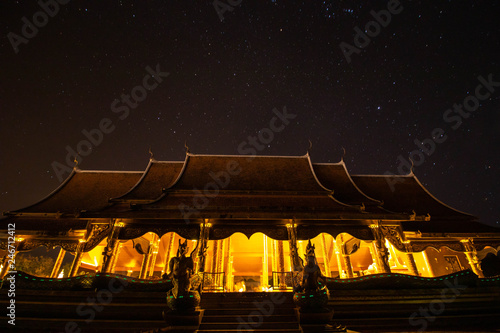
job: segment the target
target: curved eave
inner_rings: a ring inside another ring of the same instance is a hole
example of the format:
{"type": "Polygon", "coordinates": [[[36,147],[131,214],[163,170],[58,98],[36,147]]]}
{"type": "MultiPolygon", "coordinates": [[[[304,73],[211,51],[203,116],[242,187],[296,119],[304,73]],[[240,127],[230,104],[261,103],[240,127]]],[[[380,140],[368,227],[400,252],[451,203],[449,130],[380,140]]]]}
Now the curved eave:
{"type": "Polygon", "coordinates": [[[170,191],[177,185],[184,174],[188,164],[189,158],[192,154],[186,151],[186,155],[183,166],[177,177],[173,183],[167,188],[163,188],[162,191],[164,193],[154,200],[146,202],[139,202],[131,204],[131,206],[137,207],[138,206],[148,204],[154,204],[161,201],[168,193],[168,191],[170,191]]]}
{"type": "MultiPolygon", "coordinates": [[[[414,181],[415,183],[414,185],[408,184],[405,186],[418,186],[419,190],[432,202],[437,203],[437,207],[445,208],[445,209],[456,214],[449,217],[443,216],[445,215],[433,214],[436,213],[428,210],[424,213],[428,215],[426,220],[433,219],[431,220],[456,219],[478,219],[475,216],[462,212],[447,205],[442,202],[432,195],[420,182],[416,177],[413,172],[408,173],[410,174],[404,175],[354,175],[354,177],[373,178],[387,179],[390,178],[404,179],[405,178],[414,181]]],[[[414,207],[410,207],[414,210],[426,210],[420,206],[415,205],[414,207]]],[[[388,211],[392,211],[392,208],[382,207],[388,211]]],[[[387,185],[391,182],[387,181],[387,185]]],[[[420,211],[419,214],[423,214],[420,211]]]]}
{"type": "Polygon", "coordinates": [[[142,182],[149,172],[153,163],[157,161],[152,158],[151,157],[146,168],[138,182],[128,191],[124,194],[118,197],[114,198],[110,198],[109,201],[111,203],[115,203],[127,201],[126,197],[130,195],[142,182]]]}
{"type": "Polygon", "coordinates": [[[37,203],[16,211],[4,213],[9,216],[38,217],[49,217],[53,218],[68,217],[79,217],[82,211],[91,210],[101,210],[109,206],[109,198],[107,195],[114,196],[129,190],[131,186],[137,182],[143,172],[141,171],[114,171],[92,170],[84,170],[76,169],[70,175],[66,181],[62,184],[48,196],[37,203]],[[91,183],[86,183],[90,180],[86,177],[90,177],[91,183]],[[106,177],[107,173],[112,176],[106,177]],[[84,190],[81,189],[83,185],[84,190]]]}
{"type": "MultiPolygon", "coordinates": [[[[343,169],[344,175],[350,184],[361,198],[361,199],[365,199],[358,203],[361,205],[363,205],[367,204],[375,206],[379,206],[383,204],[384,203],[380,200],[375,199],[369,196],[365,193],[355,184],[350,175],[343,160],[339,161],[341,162],[335,163],[316,163],[311,167],[314,167],[314,165],[321,166],[339,166],[343,169]]],[[[337,193],[341,191],[337,190],[337,193]]],[[[383,209],[382,207],[379,208],[383,209]]]]}
{"type": "Polygon", "coordinates": [[[478,219],[476,216],[463,212],[452,207],[446,204],[437,198],[429,192],[426,188],[418,179],[412,172],[411,175],[412,174],[414,179],[417,183],[428,196],[439,204],[446,208],[464,216],[470,218],[474,219],[478,219]]]}
{"type": "Polygon", "coordinates": [[[68,177],[54,190],[45,197],[36,203],[33,204],[18,210],[13,211],[9,211],[3,212],[3,215],[8,216],[17,216],[21,215],[28,210],[32,209],[38,205],[39,205],[45,202],[54,196],[64,188],[70,181],[74,176],[76,173],[81,171],[78,167],[74,167],[72,171],[68,177]]]}
{"type": "Polygon", "coordinates": [[[362,206],[358,205],[353,205],[344,203],[338,200],[334,197],[334,190],[328,188],[321,183],[317,176],[310,158],[309,153],[307,153],[306,156],[308,160],[309,164],[309,168],[316,182],[320,187],[329,192],[328,196],[334,201],[338,204],[341,205],[352,208],[362,211],[363,210],[362,206]]]}

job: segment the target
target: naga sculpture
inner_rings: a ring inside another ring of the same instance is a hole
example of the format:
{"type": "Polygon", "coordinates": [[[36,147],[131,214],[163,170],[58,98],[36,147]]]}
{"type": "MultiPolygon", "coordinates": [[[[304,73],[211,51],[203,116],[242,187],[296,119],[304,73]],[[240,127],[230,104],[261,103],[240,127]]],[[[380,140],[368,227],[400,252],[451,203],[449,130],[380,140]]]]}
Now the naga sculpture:
{"type": "Polygon", "coordinates": [[[317,262],[315,254],[315,246],[309,241],[306,250],[305,260],[306,264],[301,271],[301,278],[299,284],[294,289],[295,293],[294,298],[295,303],[303,310],[322,309],[327,304],[329,293],[324,282],[325,280],[321,273],[321,270],[317,262]]]}
{"type": "Polygon", "coordinates": [[[306,261],[306,265],[302,269],[302,280],[296,291],[301,292],[301,291],[310,292],[318,292],[326,286],[321,287],[320,279],[323,282],[323,277],[321,273],[321,270],[317,263],[317,260],[315,254],[315,246],[309,241],[306,250],[306,255],[305,257],[306,261]]]}
{"type": "Polygon", "coordinates": [[[186,255],[188,252],[187,239],[182,243],[179,239],[179,245],[176,257],[173,257],[169,262],[169,271],[168,278],[172,279],[173,287],[167,294],[167,305],[173,310],[184,310],[193,309],[200,304],[200,295],[198,291],[193,289],[193,286],[196,290],[200,285],[197,276],[194,272],[194,262],[192,256],[198,247],[196,247],[188,258],[186,255]]]}

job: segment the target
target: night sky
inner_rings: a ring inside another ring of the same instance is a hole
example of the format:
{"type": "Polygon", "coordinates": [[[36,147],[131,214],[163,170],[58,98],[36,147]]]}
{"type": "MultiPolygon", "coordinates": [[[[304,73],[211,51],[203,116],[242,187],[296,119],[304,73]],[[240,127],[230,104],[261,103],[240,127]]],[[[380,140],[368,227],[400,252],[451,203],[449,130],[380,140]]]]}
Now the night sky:
{"type": "Polygon", "coordinates": [[[407,173],[401,164],[414,151],[416,177],[439,199],[457,209],[479,216],[483,223],[499,226],[500,64],[499,1],[403,1],[399,3],[384,1],[241,1],[231,0],[211,1],[106,1],[60,0],[59,9],[49,5],[50,16],[38,12],[44,9],[35,1],[8,1],[0,2],[0,211],[14,210],[36,202],[52,192],[68,174],[67,149],[84,149],[79,166],[83,170],[144,170],[149,160],[150,146],[157,160],[184,160],[186,141],[191,152],[196,154],[238,154],[250,146],[243,143],[260,132],[267,144],[259,146],[258,155],[304,155],[312,142],[310,153],[313,162],[338,162],[346,148],[345,162],[351,174],[407,173]],[[266,135],[275,112],[283,112],[284,107],[290,116],[288,124],[270,140],[266,135]],[[81,142],[87,139],[83,131],[95,133],[91,150],[81,142]],[[372,23],[374,15],[389,7],[392,12],[379,13],[384,26],[372,23]],[[428,142],[419,156],[415,140],[428,142]],[[108,133],[96,134],[100,127],[108,133]]]}

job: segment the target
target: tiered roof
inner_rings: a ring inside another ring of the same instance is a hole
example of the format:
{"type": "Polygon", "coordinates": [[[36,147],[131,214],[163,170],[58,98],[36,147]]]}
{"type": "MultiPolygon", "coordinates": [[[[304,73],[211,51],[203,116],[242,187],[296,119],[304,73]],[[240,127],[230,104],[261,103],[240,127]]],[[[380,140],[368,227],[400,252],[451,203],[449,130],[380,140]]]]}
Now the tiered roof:
{"type": "Polygon", "coordinates": [[[352,179],[362,191],[383,201],[383,206],[387,209],[404,213],[413,213],[417,215],[425,215],[429,214],[432,219],[437,220],[442,220],[453,219],[451,220],[464,219],[471,220],[476,218],[474,216],[457,210],[445,204],[433,196],[420,182],[412,172],[411,174],[402,176],[394,175],[353,175],[352,179]]]}
{"type": "Polygon", "coordinates": [[[151,160],[144,172],[98,171],[82,171],[76,168],[64,183],[46,198],[27,208],[5,213],[12,216],[69,216],[85,218],[182,219],[182,206],[194,212],[190,218],[276,219],[367,220],[388,220],[399,221],[422,220],[430,216],[431,221],[452,220],[476,220],[472,216],[449,207],[431,195],[413,174],[407,176],[349,175],[344,162],[312,164],[309,155],[294,156],[198,155],[187,153],[185,161],[172,162],[151,160]],[[390,184],[394,184],[393,191],[390,184]]]}
{"type": "Polygon", "coordinates": [[[117,196],[129,190],[133,185],[137,183],[143,173],[139,171],[85,171],[75,168],[65,181],[55,190],[45,198],[37,203],[22,209],[6,213],[6,215],[25,216],[46,216],[56,214],[59,216],[69,215],[74,216],[79,216],[82,211],[98,211],[110,205],[109,199],[117,196]]]}

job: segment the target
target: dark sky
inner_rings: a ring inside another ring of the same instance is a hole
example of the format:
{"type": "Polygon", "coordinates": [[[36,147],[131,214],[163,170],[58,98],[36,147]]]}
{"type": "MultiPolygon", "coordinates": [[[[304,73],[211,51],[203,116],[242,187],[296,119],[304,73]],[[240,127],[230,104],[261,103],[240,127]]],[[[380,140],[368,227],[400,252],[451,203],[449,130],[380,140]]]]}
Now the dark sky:
{"type": "MultiPolygon", "coordinates": [[[[347,168],[353,174],[399,173],[400,159],[407,161],[412,151],[416,161],[415,174],[437,198],[454,207],[480,217],[482,222],[494,225],[499,224],[500,69],[499,62],[500,34],[498,1],[401,1],[400,5],[389,4],[393,13],[383,26],[371,23],[374,19],[371,11],[387,10],[388,1],[230,1],[234,6],[219,16],[212,1],[93,1],[73,0],[48,9],[53,17],[39,13],[42,9],[36,1],[9,1],[0,2],[1,37],[0,42],[0,211],[17,209],[40,200],[58,186],[69,173],[64,171],[54,172],[54,165],[66,166],[67,147],[86,150],[80,161],[80,169],[144,170],[148,162],[150,146],[157,160],[184,160],[186,141],[193,154],[238,154],[238,146],[270,125],[274,108],[296,116],[259,151],[259,155],[304,155],[312,141],[311,157],[314,162],[338,162],[345,146],[347,168]],[[95,134],[91,150],[84,146],[84,129],[95,134]],[[359,48],[354,49],[356,31],[368,29],[369,39],[357,38],[359,48]],[[417,154],[415,140],[427,141],[427,153],[417,154]],[[436,128],[443,130],[435,138],[434,148],[429,143],[436,128]],[[350,54],[349,62],[340,48],[341,42],[350,54]],[[111,133],[96,134],[100,124],[111,133]],[[160,70],[155,79],[147,76],[149,71],[160,70]],[[480,76],[490,83],[489,88],[482,86],[480,76]],[[137,102],[125,99],[132,94],[141,101],[137,102]],[[464,102],[471,111],[458,109],[464,102]],[[39,26],[33,29],[33,15],[39,26]]],[[[227,0],[220,0],[219,5],[229,6],[227,0]]]]}

